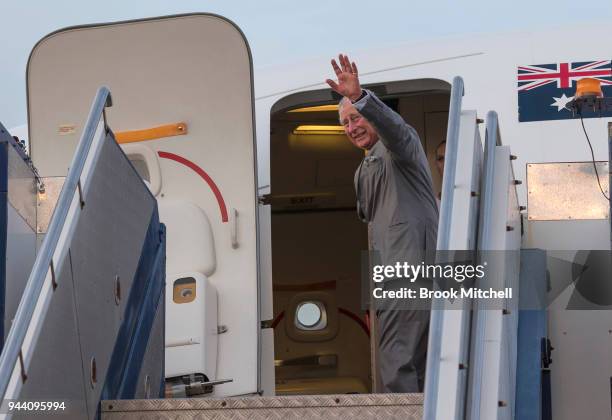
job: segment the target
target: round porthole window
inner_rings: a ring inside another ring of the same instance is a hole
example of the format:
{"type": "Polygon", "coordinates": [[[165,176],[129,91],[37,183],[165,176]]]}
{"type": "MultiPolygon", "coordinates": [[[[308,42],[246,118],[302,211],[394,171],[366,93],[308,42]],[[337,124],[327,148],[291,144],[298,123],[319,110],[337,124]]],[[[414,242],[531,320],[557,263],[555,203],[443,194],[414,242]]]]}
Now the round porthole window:
{"type": "Polygon", "coordinates": [[[299,329],[313,330],[325,328],[324,315],[322,304],[317,302],[307,301],[301,303],[297,306],[295,315],[296,325],[299,329]]]}

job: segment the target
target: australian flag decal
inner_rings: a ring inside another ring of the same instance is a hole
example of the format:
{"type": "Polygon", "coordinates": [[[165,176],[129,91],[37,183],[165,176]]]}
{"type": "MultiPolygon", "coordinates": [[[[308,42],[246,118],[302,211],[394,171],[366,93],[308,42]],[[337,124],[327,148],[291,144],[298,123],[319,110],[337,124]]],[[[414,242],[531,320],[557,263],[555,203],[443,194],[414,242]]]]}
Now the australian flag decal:
{"type": "MultiPolygon", "coordinates": [[[[611,59],[602,61],[580,62],[568,62],[552,64],[532,65],[519,66],[517,75],[518,89],[519,122],[555,120],[575,118],[572,112],[567,105],[573,98],[576,88],[576,82],[583,78],[594,78],[600,81],[604,97],[612,97],[612,70],[611,59]]],[[[612,117],[612,112],[601,112],[583,111],[583,118],[602,117],[612,117]]]]}

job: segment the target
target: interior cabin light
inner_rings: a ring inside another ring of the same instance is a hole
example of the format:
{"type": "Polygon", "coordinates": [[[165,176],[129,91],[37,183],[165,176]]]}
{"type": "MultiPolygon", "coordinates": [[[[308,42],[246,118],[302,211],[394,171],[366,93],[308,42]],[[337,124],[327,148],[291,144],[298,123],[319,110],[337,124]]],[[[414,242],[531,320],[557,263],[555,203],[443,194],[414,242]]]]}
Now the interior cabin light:
{"type": "Polygon", "coordinates": [[[596,79],[590,78],[584,78],[577,81],[576,95],[575,96],[576,98],[603,97],[600,81],[596,79]]]}
{"type": "Polygon", "coordinates": [[[330,105],[325,105],[317,106],[305,107],[294,109],[287,112],[291,113],[314,112],[325,112],[332,111],[337,112],[338,110],[338,106],[337,104],[334,104],[330,105]]]}
{"type": "Polygon", "coordinates": [[[344,130],[343,126],[337,125],[301,125],[293,130],[293,134],[300,135],[322,135],[331,134],[333,135],[344,134],[344,130]]]}

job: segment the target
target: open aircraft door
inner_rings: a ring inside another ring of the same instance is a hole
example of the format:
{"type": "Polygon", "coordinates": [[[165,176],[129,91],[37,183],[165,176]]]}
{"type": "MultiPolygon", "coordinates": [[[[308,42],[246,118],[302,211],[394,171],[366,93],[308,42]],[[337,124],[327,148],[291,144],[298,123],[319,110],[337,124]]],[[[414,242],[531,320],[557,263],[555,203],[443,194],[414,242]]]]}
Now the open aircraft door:
{"type": "MultiPolygon", "coordinates": [[[[31,54],[27,71],[29,137],[31,156],[42,177],[47,178],[49,189],[62,183],[83,128],[93,95],[103,84],[112,91],[113,106],[106,111],[109,124],[130,160],[158,200],[161,221],[167,226],[166,331],[166,377],[184,377],[199,373],[204,381],[231,379],[229,383],[215,386],[213,395],[224,396],[261,392],[260,365],[262,354],[259,290],[258,214],[252,64],[249,47],[243,34],[235,25],[221,17],[207,14],[189,14],[141,20],[67,28],[51,34],[40,41],[31,54]]],[[[273,358],[270,344],[268,357],[273,358]]]]}

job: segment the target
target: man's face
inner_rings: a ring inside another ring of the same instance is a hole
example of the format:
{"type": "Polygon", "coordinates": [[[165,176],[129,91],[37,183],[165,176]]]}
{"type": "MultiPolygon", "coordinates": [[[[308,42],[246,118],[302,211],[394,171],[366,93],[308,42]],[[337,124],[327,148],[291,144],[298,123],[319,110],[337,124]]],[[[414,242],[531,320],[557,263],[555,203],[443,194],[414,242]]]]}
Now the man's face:
{"type": "Polygon", "coordinates": [[[344,130],[351,143],[360,148],[368,150],[377,142],[379,138],[378,134],[374,128],[355,108],[350,102],[344,102],[340,108],[339,115],[340,121],[344,128],[344,130]]]}
{"type": "Polygon", "coordinates": [[[441,178],[443,175],[445,159],[445,149],[446,145],[447,144],[443,143],[436,150],[436,155],[435,164],[439,174],[440,174],[441,178]]]}

